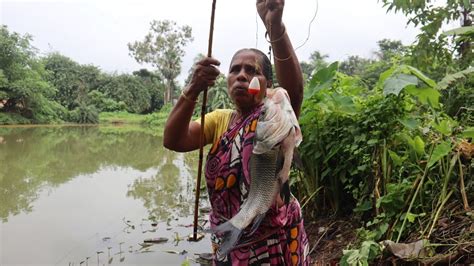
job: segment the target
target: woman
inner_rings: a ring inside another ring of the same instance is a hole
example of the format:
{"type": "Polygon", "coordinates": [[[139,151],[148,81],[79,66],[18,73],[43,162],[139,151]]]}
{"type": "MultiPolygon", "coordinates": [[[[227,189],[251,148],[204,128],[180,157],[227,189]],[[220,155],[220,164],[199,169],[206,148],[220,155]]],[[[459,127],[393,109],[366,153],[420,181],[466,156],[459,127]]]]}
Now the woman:
{"type": "MultiPolygon", "coordinates": [[[[271,63],[265,54],[255,49],[243,49],[236,52],[231,61],[227,80],[228,92],[235,106],[235,110],[217,110],[206,115],[204,134],[206,144],[214,143],[207,158],[205,175],[212,208],[210,219],[212,228],[233,217],[239,210],[249,191],[250,178],[247,163],[251,153],[256,124],[261,111],[267,88],[271,88],[273,83],[271,63]],[[252,77],[258,77],[261,90],[256,96],[247,92],[252,77]]],[[[242,241],[247,244],[238,246],[226,256],[215,254],[214,265],[309,265],[308,242],[304,229],[300,206],[296,199],[292,198],[287,205],[280,200],[267,212],[266,217],[253,236],[243,236],[242,241]]],[[[171,113],[165,127],[164,136],[164,146],[173,150],[183,152],[199,149],[200,123],[191,119],[198,96],[205,88],[213,85],[219,73],[217,67],[221,63],[213,58],[205,58],[196,64],[191,81],[183,91],[171,113]]],[[[303,95],[303,80],[300,66],[282,20],[284,0],[257,0],[257,10],[267,29],[268,40],[272,47],[274,55],[277,80],[279,85],[287,90],[295,113],[299,116],[303,95]]],[[[218,246],[220,239],[213,235],[211,239],[215,251],[218,246]]]]}

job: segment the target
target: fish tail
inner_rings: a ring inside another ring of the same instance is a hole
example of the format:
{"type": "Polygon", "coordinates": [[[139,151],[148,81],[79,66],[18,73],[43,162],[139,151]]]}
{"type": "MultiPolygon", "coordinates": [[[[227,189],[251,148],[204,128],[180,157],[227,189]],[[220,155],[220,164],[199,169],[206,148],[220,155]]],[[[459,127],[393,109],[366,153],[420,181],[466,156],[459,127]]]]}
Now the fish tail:
{"type": "Polygon", "coordinates": [[[210,228],[204,228],[206,229],[202,228],[204,229],[200,230],[200,232],[205,233],[214,233],[214,230],[210,228]]]}
{"type": "Polygon", "coordinates": [[[220,234],[218,233],[223,234],[223,237],[220,245],[219,246],[218,253],[225,256],[235,247],[242,234],[242,230],[236,227],[231,223],[230,222],[226,222],[218,226],[213,230],[214,232],[220,234]]]}
{"type": "Polygon", "coordinates": [[[264,214],[260,214],[255,217],[249,234],[247,235],[253,235],[256,231],[263,220],[265,218],[266,214],[267,213],[262,213],[264,214]]]}
{"type": "Polygon", "coordinates": [[[280,196],[283,201],[286,204],[284,205],[288,205],[290,200],[291,194],[289,183],[288,179],[286,182],[282,184],[280,191],[280,196]]]}

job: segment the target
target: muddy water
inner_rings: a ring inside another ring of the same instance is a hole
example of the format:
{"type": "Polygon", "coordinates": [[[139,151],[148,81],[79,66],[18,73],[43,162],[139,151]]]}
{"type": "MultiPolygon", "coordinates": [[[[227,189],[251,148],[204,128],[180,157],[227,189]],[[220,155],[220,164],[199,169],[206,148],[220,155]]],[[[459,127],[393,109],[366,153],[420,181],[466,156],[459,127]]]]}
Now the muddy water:
{"type": "MultiPolygon", "coordinates": [[[[193,202],[197,160],[196,154],[179,154],[163,149],[161,137],[153,131],[135,127],[70,127],[38,127],[0,128],[0,265],[178,265],[185,264],[196,265],[195,254],[209,252],[210,242],[207,237],[196,244],[185,239],[192,231],[193,202]],[[143,246],[144,239],[166,237],[167,243],[143,246]]],[[[207,199],[201,199],[202,207],[207,207],[207,199]]]]}

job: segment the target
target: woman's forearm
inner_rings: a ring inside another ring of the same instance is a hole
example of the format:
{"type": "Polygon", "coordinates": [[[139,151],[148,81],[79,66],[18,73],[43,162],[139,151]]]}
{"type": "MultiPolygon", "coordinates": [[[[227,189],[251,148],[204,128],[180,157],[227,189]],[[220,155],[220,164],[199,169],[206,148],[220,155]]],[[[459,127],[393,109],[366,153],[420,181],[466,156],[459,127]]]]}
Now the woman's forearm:
{"type": "Polygon", "coordinates": [[[296,115],[299,116],[301,106],[303,98],[303,87],[304,85],[302,71],[299,62],[288,35],[285,27],[283,23],[279,25],[272,25],[268,27],[269,37],[269,41],[272,46],[276,75],[279,85],[287,90],[291,100],[292,105],[296,115]]]}
{"type": "Polygon", "coordinates": [[[184,152],[198,149],[200,144],[201,128],[199,123],[191,121],[192,116],[198,96],[204,89],[214,85],[216,79],[220,72],[216,67],[221,63],[217,60],[210,57],[206,57],[196,63],[194,67],[194,71],[190,82],[179,98],[178,101],[171,112],[165,126],[163,140],[163,145],[167,148],[175,151],[184,152]]]}
{"type": "Polygon", "coordinates": [[[193,129],[190,126],[191,120],[196,103],[195,100],[198,96],[193,96],[186,91],[182,93],[186,96],[180,96],[176,104],[170,114],[165,126],[163,137],[163,145],[167,148],[176,151],[188,151],[193,149],[195,145],[194,140],[195,136],[190,131],[193,129]]]}

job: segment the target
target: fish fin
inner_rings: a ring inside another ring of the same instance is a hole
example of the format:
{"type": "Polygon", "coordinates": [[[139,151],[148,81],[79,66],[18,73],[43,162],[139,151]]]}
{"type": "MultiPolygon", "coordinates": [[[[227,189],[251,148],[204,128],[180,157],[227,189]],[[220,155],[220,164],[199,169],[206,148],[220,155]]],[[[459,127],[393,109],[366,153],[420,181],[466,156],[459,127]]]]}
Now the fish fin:
{"type": "Polygon", "coordinates": [[[254,218],[252,226],[248,235],[253,235],[256,231],[265,217],[266,215],[266,213],[262,213],[264,214],[259,214],[254,218]]]}
{"type": "Polygon", "coordinates": [[[283,169],[285,162],[285,155],[283,150],[280,146],[280,148],[278,152],[276,163],[276,169],[275,173],[277,174],[283,169]]]}
{"type": "Polygon", "coordinates": [[[286,182],[281,185],[280,194],[281,199],[282,199],[286,206],[289,203],[291,194],[290,189],[289,181],[287,180],[286,182]]]}
{"type": "Polygon", "coordinates": [[[214,233],[214,230],[210,228],[206,228],[208,229],[197,230],[203,233],[214,233]]]}
{"type": "Polygon", "coordinates": [[[303,161],[300,154],[298,149],[295,147],[293,154],[293,160],[294,166],[299,170],[304,170],[303,161]]]}
{"type": "Polygon", "coordinates": [[[226,256],[236,245],[241,236],[242,232],[242,230],[237,228],[233,224],[229,222],[225,222],[214,229],[212,230],[213,232],[218,234],[222,234],[223,236],[221,243],[219,246],[218,253],[224,256],[226,256]]]}

